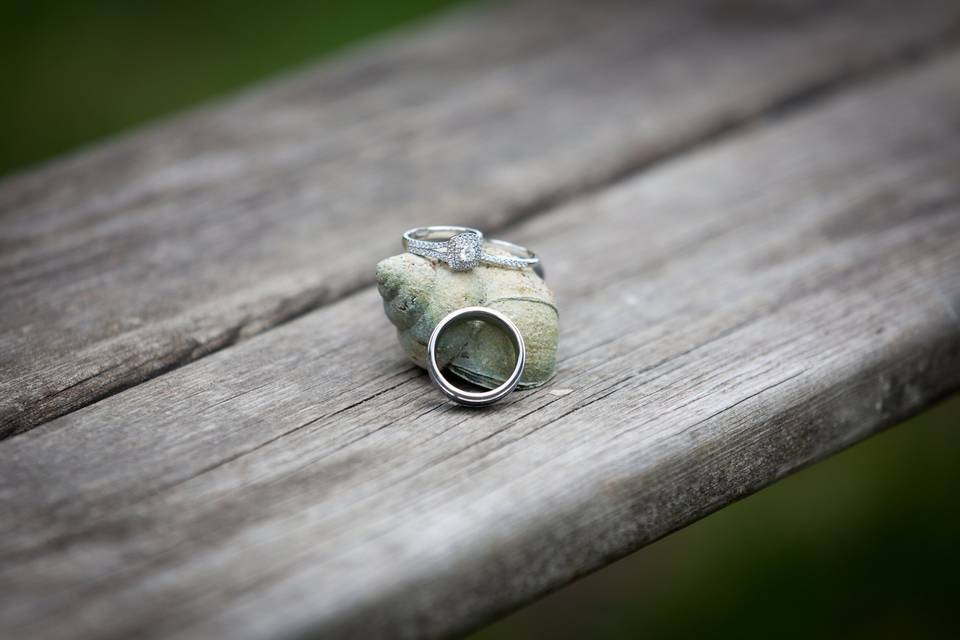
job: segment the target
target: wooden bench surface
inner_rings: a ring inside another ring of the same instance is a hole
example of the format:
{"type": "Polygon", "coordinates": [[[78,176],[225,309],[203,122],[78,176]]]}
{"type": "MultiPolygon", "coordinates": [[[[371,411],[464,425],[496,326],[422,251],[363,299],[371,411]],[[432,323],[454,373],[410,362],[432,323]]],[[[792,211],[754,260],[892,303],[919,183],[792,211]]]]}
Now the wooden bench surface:
{"type": "Polygon", "coordinates": [[[466,631],[910,415],[960,386],[960,5],[945,1],[823,3],[548,2],[544,0],[470,9],[252,92],[0,183],[0,283],[5,296],[0,331],[0,422],[9,438],[0,443],[0,624],[24,637],[435,637],[466,631]],[[370,282],[376,260],[399,250],[400,230],[425,222],[475,224],[539,250],[561,305],[560,369],[553,383],[480,412],[445,404],[422,372],[404,359],[370,282]]]}

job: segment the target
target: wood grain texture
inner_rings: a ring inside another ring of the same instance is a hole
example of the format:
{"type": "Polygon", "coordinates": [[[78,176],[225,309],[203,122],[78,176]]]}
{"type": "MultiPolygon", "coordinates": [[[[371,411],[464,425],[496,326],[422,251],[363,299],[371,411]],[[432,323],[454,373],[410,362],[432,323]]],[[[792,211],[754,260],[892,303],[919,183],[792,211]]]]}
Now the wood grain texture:
{"type": "Polygon", "coordinates": [[[470,223],[493,230],[576,193],[600,185],[760,114],[875,68],[956,32],[960,6],[948,0],[919,0],[908,7],[887,0],[817,3],[803,1],[591,2],[537,0],[460,12],[425,30],[361,50],[332,63],[0,183],[0,437],[22,431],[303,314],[370,283],[374,260],[396,250],[400,231],[421,223],[470,223]]]}
{"type": "Polygon", "coordinates": [[[960,386],[960,54],[954,52],[898,72],[792,115],[781,117],[524,223],[513,238],[541,249],[561,305],[562,335],[559,372],[552,384],[479,412],[443,403],[424,376],[404,359],[372,288],[0,444],[0,592],[0,622],[18,637],[75,638],[435,637],[467,630],[887,426],[960,386]]]}

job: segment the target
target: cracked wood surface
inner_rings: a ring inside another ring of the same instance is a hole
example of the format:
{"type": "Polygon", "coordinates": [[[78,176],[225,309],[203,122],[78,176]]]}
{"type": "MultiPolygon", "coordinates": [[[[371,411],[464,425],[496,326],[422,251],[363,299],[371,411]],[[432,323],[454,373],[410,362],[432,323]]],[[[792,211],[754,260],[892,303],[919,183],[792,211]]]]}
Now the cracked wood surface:
{"type": "Polygon", "coordinates": [[[410,36],[397,37],[219,105],[215,105],[0,183],[0,437],[24,430],[237,342],[353,292],[372,281],[372,263],[397,249],[401,230],[422,223],[469,223],[494,231],[568,197],[600,186],[726,130],[955,36],[960,6],[948,0],[919,0],[908,7],[887,0],[817,3],[795,0],[669,2],[537,0],[462,11],[410,36]]]}
{"type": "Polygon", "coordinates": [[[424,375],[404,359],[372,287],[363,289],[315,312],[1,443],[0,621],[18,637],[93,638],[434,637],[464,631],[618,557],[909,415],[960,386],[960,55],[945,52],[776,117],[518,225],[510,237],[541,250],[560,303],[562,330],[559,370],[552,384],[480,412],[443,403],[424,375]]]}

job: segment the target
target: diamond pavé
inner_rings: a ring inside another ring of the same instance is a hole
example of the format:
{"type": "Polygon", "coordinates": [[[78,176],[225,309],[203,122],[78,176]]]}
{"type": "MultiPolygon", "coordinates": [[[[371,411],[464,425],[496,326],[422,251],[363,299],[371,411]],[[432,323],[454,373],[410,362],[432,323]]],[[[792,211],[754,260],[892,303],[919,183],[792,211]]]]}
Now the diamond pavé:
{"type": "Polygon", "coordinates": [[[446,252],[449,266],[454,271],[468,271],[479,265],[481,252],[481,241],[479,236],[473,233],[463,232],[452,236],[446,243],[446,252]]]}

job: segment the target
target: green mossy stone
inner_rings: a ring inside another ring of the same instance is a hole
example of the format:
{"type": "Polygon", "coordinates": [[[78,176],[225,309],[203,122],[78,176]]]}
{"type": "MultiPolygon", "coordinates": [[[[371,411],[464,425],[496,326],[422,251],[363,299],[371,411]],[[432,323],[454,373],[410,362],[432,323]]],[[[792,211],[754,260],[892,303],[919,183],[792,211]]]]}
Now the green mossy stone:
{"type": "MultiPolygon", "coordinates": [[[[400,346],[416,364],[425,368],[426,346],[435,325],[453,310],[470,306],[486,306],[502,312],[516,324],[524,339],[526,350],[526,363],[519,387],[532,388],[545,384],[555,372],[558,335],[558,313],[553,293],[539,276],[530,269],[519,270],[482,265],[468,272],[453,272],[444,265],[416,255],[405,253],[382,260],[377,266],[378,286],[386,314],[397,329],[400,346]]],[[[438,347],[438,360],[441,367],[449,366],[453,373],[484,388],[492,388],[503,382],[513,369],[515,358],[510,342],[500,330],[485,323],[473,321],[452,327],[443,336],[438,347]]]]}

